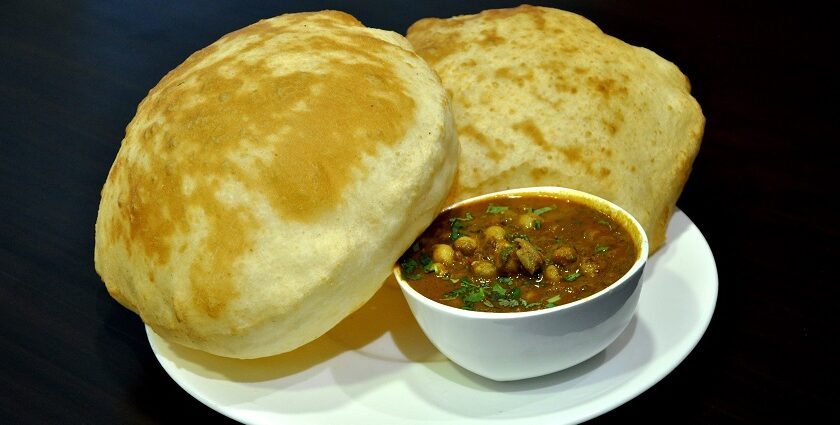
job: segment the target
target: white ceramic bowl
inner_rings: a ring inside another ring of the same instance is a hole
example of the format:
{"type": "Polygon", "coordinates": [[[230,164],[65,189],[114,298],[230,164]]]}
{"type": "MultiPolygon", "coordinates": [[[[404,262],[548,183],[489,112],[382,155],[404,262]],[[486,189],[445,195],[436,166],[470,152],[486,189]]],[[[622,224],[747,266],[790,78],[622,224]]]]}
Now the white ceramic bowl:
{"type": "Polygon", "coordinates": [[[395,276],[419,325],[433,344],[453,362],[470,371],[493,380],[506,381],[529,378],[556,372],[575,365],[602,351],[616,339],[629,323],[636,309],[641,289],[640,279],[649,254],[647,236],[638,221],[623,209],[599,197],[572,189],[556,187],[533,187],[502,191],[471,198],[449,206],[446,210],[490,198],[503,198],[535,193],[576,200],[605,213],[624,225],[636,244],[638,257],[628,272],[607,288],[589,297],[570,303],[547,309],[512,313],[496,313],[469,311],[448,306],[425,297],[412,288],[402,277],[399,265],[394,267],[395,276]]]}

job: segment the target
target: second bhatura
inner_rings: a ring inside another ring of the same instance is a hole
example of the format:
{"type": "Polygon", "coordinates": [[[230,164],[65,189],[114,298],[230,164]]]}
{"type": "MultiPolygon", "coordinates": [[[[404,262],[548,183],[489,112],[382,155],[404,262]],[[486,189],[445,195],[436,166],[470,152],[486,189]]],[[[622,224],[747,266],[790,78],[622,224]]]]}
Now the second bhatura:
{"type": "Polygon", "coordinates": [[[705,120],[700,107],[690,93],[690,82],[677,66],[648,49],[633,46],[602,32],[594,23],[574,13],[550,8],[524,5],[516,8],[487,10],[474,15],[423,19],[410,26],[406,37],[440,77],[452,100],[461,151],[457,179],[448,197],[449,203],[482,194],[511,188],[554,185],[586,191],[618,204],[636,217],[647,232],[653,252],[665,244],[665,232],[700,146],[705,120]]]}

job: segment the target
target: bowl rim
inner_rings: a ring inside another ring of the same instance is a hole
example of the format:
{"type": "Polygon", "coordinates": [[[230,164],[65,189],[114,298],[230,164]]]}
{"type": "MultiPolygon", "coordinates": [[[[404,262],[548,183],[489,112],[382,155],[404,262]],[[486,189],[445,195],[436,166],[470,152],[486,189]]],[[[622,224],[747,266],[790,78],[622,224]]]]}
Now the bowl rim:
{"type": "MultiPolygon", "coordinates": [[[[564,195],[572,195],[565,198],[582,198],[606,208],[612,212],[625,216],[635,229],[632,233],[638,236],[639,248],[636,260],[627,272],[610,285],[594,294],[572,302],[549,308],[520,312],[487,312],[466,310],[446,305],[428,298],[416,291],[402,276],[400,265],[396,263],[393,268],[393,273],[404,294],[417,300],[423,304],[441,312],[465,318],[503,320],[510,320],[554,314],[558,314],[564,311],[574,309],[583,304],[589,303],[614,291],[628,282],[630,277],[637,273],[646,265],[649,254],[649,243],[645,230],[634,216],[621,207],[606,199],[588,192],[561,186],[536,186],[510,189],[479,195],[455,202],[441,210],[440,214],[463,205],[484,200],[490,198],[506,198],[536,194],[556,195],[560,197],[564,195]]],[[[590,208],[594,206],[587,204],[590,208]]]]}

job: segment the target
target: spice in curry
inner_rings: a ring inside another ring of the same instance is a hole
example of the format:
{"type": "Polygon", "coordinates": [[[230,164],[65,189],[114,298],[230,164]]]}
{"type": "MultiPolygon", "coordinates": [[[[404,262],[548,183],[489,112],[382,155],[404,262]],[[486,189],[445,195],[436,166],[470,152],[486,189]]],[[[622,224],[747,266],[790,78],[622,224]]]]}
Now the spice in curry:
{"type": "Polygon", "coordinates": [[[521,197],[488,200],[464,205],[441,214],[400,259],[401,274],[412,287],[427,298],[453,307],[486,312],[519,312],[554,307],[590,296],[609,286],[625,274],[635,262],[638,254],[633,240],[623,226],[606,215],[576,201],[535,194],[521,197]]]}

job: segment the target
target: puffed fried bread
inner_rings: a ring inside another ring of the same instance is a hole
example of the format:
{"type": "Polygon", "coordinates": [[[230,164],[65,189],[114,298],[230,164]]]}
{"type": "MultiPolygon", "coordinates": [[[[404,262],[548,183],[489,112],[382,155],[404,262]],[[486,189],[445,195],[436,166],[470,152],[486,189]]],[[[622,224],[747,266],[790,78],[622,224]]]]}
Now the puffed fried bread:
{"type": "Polygon", "coordinates": [[[452,183],[459,154],[449,102],[437,76],[400,34],[366,27],[345,12],[325,11],[282,15],[235,31],[197,52],[163,78],[139,105],[104,185],[95,230],[95,266],[110,294],[165,339],[218,355],[239,358],[256,358],[287,352],[317,338],[368,300],[388,277],[394,263],[438,213],[452,183]]]}
{"type": "Polygon", "coordinates": [[[448,201],[456,201],[484,193],[512,188],[548,185],[564,186],[590,192],[622,206],[639,220],[648,234],[652,252],[664,244],[666,228],[700,147],[705,120],[698,102],[691,96],[688,78],[672,63],[645,48],[632,46],[601,31],[594,23],[576,14],[552,8],[524,5],[516,8],[487,10],[474,15],[423,19],[411,25],[406,36],[421,56],[436,70],[452,99],[461,150],[458,175],[448,201]]]}

